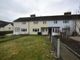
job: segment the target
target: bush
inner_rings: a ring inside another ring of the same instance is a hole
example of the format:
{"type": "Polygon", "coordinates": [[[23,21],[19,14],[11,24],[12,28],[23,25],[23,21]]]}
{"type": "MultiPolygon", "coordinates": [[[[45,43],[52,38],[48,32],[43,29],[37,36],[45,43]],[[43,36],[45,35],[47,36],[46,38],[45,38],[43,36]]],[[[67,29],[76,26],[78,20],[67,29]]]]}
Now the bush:
{"type": "Polygon", "coordinates": [[[13,33],[13,31],[0,31],[0,36],[2,36],[8,34],[13,33]]]}
{"type": "Polygon", "coordinates": [[[72,34],[72,36],[77,36],[78,34],[75,30],[72,34]]]}

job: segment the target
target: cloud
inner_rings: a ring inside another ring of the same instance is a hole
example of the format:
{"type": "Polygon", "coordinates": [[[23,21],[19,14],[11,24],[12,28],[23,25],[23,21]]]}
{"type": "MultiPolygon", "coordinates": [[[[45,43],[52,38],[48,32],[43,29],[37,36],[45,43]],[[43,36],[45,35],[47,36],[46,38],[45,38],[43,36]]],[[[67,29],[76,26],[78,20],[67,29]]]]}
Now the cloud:
{"type": "Polygon", "coordinates": [[[75,13],[74,11],[78,8],[80,1],[80,0],[75,1],[77,0],[0,0],[0,19],[10,21],[12,21],[17,18],[23,16],[21,17],[25,16],[26,17],[30,15],[31,14],[37,14],[38,16],[41,15],[55,15],[56,13],[56,15],[61,14],[62,14],[66,11],[71,11],[75,13]]]}
{"type": "Polygon", "coordinates": [[[27,3],[24,3],[19,0],[19,3],[18,0],[14,1],[16,0],[3,0],[1,1],[0,2],[0,13],[1,19],[6,19],[6,20],[11,19],[12,21],[12,18],[22,16],[26,14],[28,14],[33,11],[33,6],[27,5],[28,1],[27,3]],[[6,17],[7,17],[8,18],[6,18],[6,17]]]}
{"type": "Polygon", "coordinates": [[[44,2],[43,4],[41,4],[40,8],[41,6],[40,13],[42,12],[44,16],[45,15],[55,15],[62,14],[67,11],[72,11],[70,12],[75,13],[75,11],[78,7],[80,2],[80,0],[76,1],[77,0],[57,0],[55,1],[53,0],[49,1],[49,0],[45,2],[47,2],[45,6],[44,2]]]}

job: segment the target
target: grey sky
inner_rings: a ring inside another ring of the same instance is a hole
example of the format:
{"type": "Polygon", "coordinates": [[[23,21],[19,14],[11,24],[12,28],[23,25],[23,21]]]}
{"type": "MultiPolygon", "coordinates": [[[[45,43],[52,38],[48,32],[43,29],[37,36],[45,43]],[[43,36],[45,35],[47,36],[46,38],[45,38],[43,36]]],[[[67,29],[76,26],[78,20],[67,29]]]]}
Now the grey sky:
{"type": "Polygon", "coordinates": [[[37,16],[52,15],[59,15],[65,13],[63,12],[71,11],[72,13],[76,13],[77,8],[78,9],[80,2],[80,0],[0,0],[0,20],[11,21],[12,21],[20,17],[27,17],[31,15],[32,14],[36,14],[37,16]]]}

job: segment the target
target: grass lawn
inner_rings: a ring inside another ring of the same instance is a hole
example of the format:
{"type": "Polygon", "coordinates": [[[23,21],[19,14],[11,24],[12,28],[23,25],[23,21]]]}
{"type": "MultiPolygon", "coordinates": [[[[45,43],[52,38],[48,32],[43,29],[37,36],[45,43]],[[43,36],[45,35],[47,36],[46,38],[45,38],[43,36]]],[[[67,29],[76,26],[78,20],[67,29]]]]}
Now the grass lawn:
{"type": "Polygon", "coordinates": [[[13,39],[10,37],[0,38],[1,41],[0,46],[0,60],[55,60],[53,56],[52,56],[50,52],[51,46],[51,44],[47,36],[18,36],[18,38],[14,38],[17,36],[14,36],[13,39]],[[5,42],[2,42],[3,39],[5,42]],[[6,40],[7,38],[7,42],[6,40]]]}

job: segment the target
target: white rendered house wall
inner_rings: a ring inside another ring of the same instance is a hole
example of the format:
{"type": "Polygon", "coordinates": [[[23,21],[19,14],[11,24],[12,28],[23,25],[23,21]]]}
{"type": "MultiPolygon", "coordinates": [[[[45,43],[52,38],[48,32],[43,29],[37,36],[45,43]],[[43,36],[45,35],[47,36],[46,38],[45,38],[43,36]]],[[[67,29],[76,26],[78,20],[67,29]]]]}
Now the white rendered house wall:
{"type": "Polygon", "coordinates": [[[64,20],[57,20],[56,19],[57,23],[54,23],[55,20],[51,21],[48,21],[48,27],[60,27],[60,31],[62,32],[62,28],[70,27],[70,32],[71,34],[74,30],[74,27],[75,25],[73,20],[67,20],[70,22],[66,23],[63,23],[64,20]]]}
{"type": "Polygon", "coordinates": [[[28,22],[14,22],[14,26],[13,30],[14,28],[14,33],[12,34],[17,34],[15,35],[22,34],[28,34],[28,22]]]}

